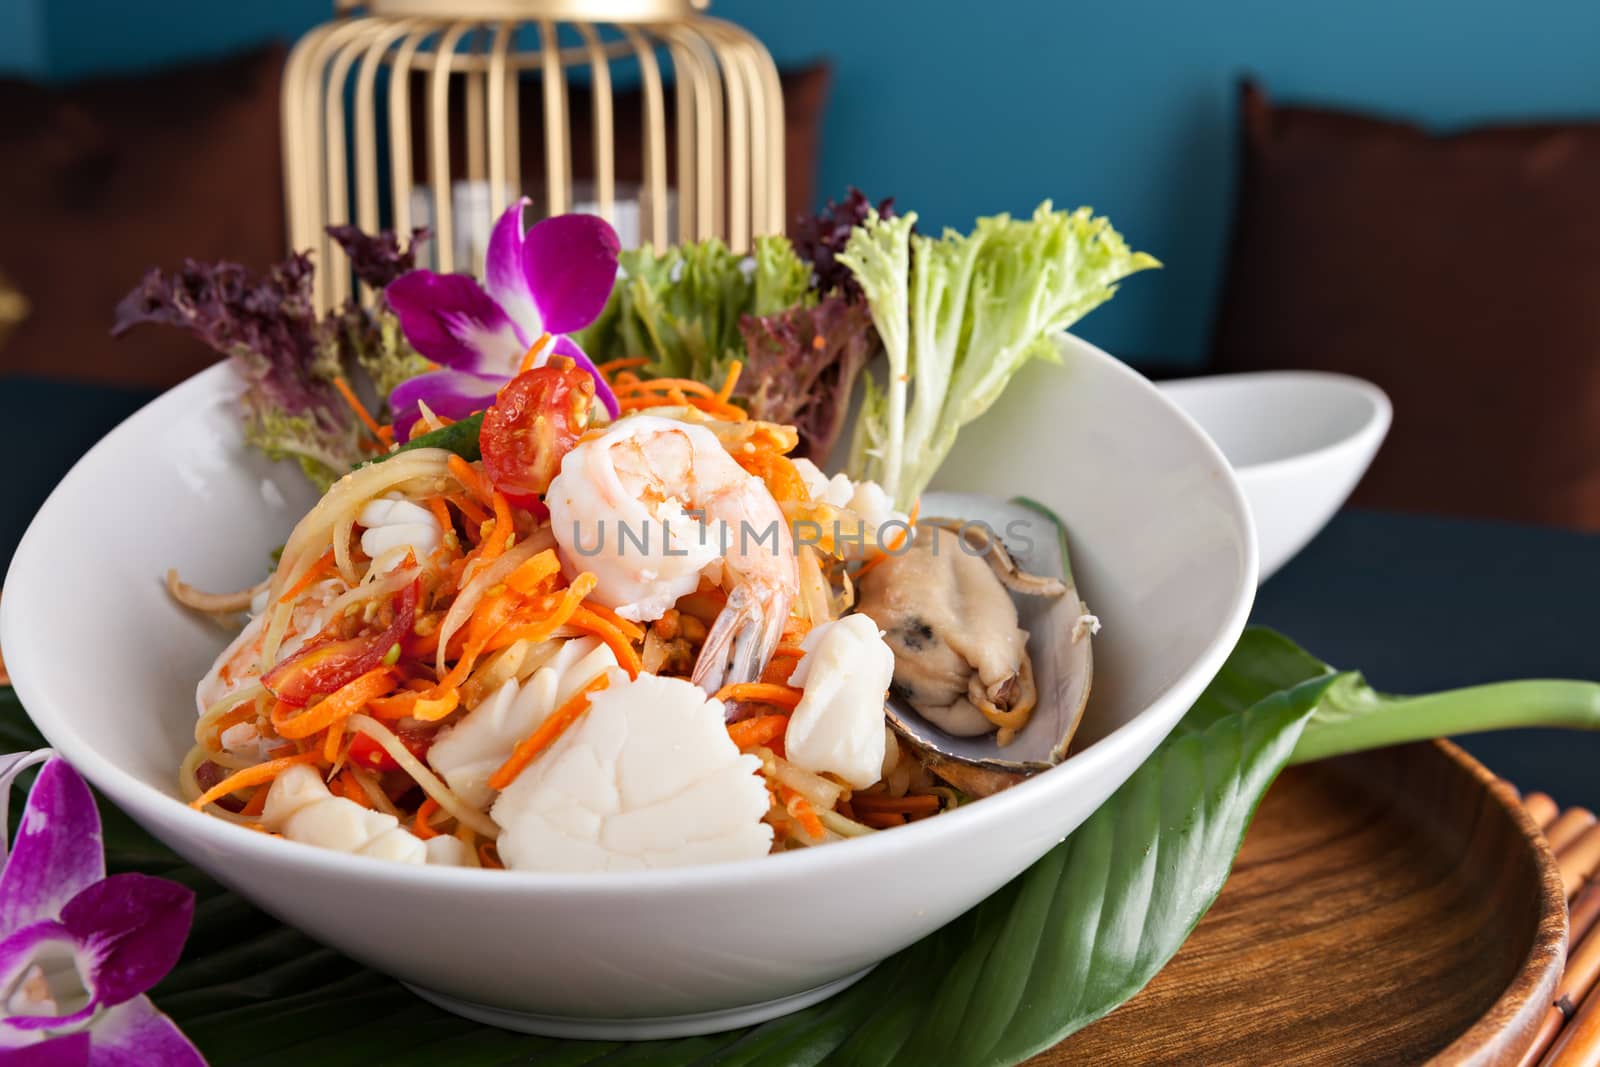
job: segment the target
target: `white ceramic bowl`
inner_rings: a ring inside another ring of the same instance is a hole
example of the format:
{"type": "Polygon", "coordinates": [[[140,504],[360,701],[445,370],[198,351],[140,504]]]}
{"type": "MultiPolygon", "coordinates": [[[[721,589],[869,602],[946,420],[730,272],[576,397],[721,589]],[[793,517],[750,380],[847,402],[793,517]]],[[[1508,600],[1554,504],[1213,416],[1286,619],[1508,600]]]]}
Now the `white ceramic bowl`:
{"type": "Polygon", "coordinates": [[[232,410],[238,382],[226,367],[211,368],[153,402],[116,429],[69,473],[34,520],[13,561],[0,610],[0,638],[19,696],[51,743],[114,802],[185,857],[264,909],[460,1013],[488,1022],[562,1036],[652,1037],[726,1029],[794,1010],[842,987],[876,962],[957,917],[1035,861],[1083,821],[1148,756],[1219,668],[1244,625],[1255,591],[1256,549],[1244,500],[1220,451],[1146,380],[1084,341],[1063,339],[1064,366],[1032,365],[993,413],[965,432],[943,486],[1037,497],[1069,521],[1080,590],[1106,623],[1097,643],[1096,685],[1082,736],[1097,741],[1056,769],[1003,794],[924,822],[861,840],[739,863],[636,873],[564,875],[408,866],[326,851],[252,832],[191,810],[176,798],[176,767],[192,740],[194,685],[227,636],[169,601],[160,578],[171,565],[203,588],[236,588],[256,580],[312,496],[294,471],[267,463],[243,447],[232,410]]]}
{"type": "Polygon", "coordinates": [[[1392,411],[1388,397],[1379,387],[1356,377],[1314,371],[1273,371],[1203,377],[1161,384],[1160,388],[1212,437],[1232,465],[1253,513],[1260,553],[1260,580],[1265,581],[1314,538],[1348,497],[1372,461],[1390,426],[1392,411]]]}

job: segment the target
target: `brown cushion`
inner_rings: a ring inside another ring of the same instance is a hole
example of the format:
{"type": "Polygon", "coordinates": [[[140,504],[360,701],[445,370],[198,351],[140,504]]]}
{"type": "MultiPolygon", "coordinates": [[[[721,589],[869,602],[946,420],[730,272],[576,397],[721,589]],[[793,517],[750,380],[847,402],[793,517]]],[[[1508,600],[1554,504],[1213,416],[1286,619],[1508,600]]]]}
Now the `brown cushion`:
{"type": "Polygon", "coordinates": [[[285,240],[278,125],[279,79],[285,52],[276,46],[249,54],[136,78],[116,78],[58,89],[0,79],[0,213],[0,268],[26,297],[32,310],[0,351],[0,371],[63,375],[150,386],[169,385],[216,360],[215,353],[177,331],[150,328],[113,342],[108,333],[115,305],[152,266],[175,267],[187,256],[203,261],[228,258],[259,270],[284,256],[285,240]]]}
{"type": "Polygon", "coordinates": [[[1315,108],[1275,106],[1253,85],[1243,90],[1243,160],[1234,245],[1213,348],[1218,369],[1315,368],[1352,373],[1379,383],[1394,399],[1394,428],[1353,500],[1362,505],[1521,519],[1600,529],[1600,214],[1593,209],[1600,184],[1600,123],[1488,127],[1439,136],[1405,123],[1315,108]]]}

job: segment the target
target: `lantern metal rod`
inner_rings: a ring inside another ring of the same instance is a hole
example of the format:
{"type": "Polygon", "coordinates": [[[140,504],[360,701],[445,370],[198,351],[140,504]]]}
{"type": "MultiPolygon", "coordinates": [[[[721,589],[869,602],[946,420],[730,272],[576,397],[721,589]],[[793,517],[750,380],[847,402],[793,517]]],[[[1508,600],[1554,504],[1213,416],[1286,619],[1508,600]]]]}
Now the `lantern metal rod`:
{"type": "Polygon", "coordinates": [[[546,178],[546,199],[543,205],[545,215],[557,215],[570,211],[571,199],[570,141],[566,100],[566,84],[559,58],[560,49],[558,33],[554,23],[546,21],[539,24],[539,31],[546,58],[543,68],[543,90],[546,178]]]}
{"type": "Polygon", "coordinates": [[[641,194],[641,233],[648,232],[650,244],[659,249],[668,245],[668,191],[666,173],[665,105],[662,79],[655,49],[636,29],[624,25],[621,30],[639,61],[644,108],[641,149],[644,175],[644,189],[641,194]]]}
{"type": "Polygon", "coordinates": [[[593,25],[580,22],[577,27],[590,56],[595,186],[598,213],[605,218],[614,217],[615,177],[613,138],[613,102],[610,69],[606,50],[593,25]]]}
{"type": "Polygon", "coordinates": [[[489,58],[487,77],[487,122],[490,133],[488,149],[490,216],[495,219],[504,211],[513,187],[509,168],[507,134],[509,123],[508,97],[515,96],[517,87],[509,75],[508,55],[515,30],[515,22],[501,22],[497,27],[489,58]]]}
{"type": "Polygon", "coordinates": [[[535,215],[570,211],[576,200],[614,222],[619,221],[617,63],[634,65],[640,113],[636,240],[661,247],[671,240],[723,239],[738,252],[748,249],[758,234],[781,231],[784,222],[783,105],[776,68],[761,45],[738,26],[696,13],[703,0],[373,0],[364,5],[338,0],[345,17],[309,32],[289,56],[282,93],[284,181],[290,246],[317,256],[314,300],[324,310],[348,298],[352,281],[341,250],[324,230],[353,219],[370,233],[383,223],[382,192],[387,191],[389,222],[402,235],[413,229],[414,204],[425,204],[434,235],[431,265],[441,271],[477,267],[490,222],[522,191],[520,85],[527,72],[539,71],[541,107],[536,120],[543,148],[542,188],[535,187],[535,215]],[[579,198],[574,185],[571,71],[583,71],[592,157],[581,161],[594,184],[579,198]],[[386,107],[386,137],[377,120],[386,107]],[[419,190],[417,163],[428,177],[419,190]],[[668,134],[677,138],[669,160],[668,134]]]}
{"type": "MultiPolygon", "coordinates": [[[[519,71],[539,70],[545,66],[549,58],[542,47],[538,50],[511,50],[508,54],[508,62],[512,69],[519,71]]],[[[576,68],[590,65],[593,57],[588,47],[567,45],[560,48],[557,55],[561,68],[576,68]]],[[[484,54],[463,53],[451,60],[452,70],[458,72],[485,72],[490,62],[484,54]]],[[[624,40],[601,41],[600,47],[608,59],[630,58],[632,51],[624,40]]],[[[436,49],[427,49],[420,52],[412,64],[414,69],[431,70],[435,63],[436,49]]],[[[452,24],[446,22],[433,24],[436,32],[452,24]]]]}

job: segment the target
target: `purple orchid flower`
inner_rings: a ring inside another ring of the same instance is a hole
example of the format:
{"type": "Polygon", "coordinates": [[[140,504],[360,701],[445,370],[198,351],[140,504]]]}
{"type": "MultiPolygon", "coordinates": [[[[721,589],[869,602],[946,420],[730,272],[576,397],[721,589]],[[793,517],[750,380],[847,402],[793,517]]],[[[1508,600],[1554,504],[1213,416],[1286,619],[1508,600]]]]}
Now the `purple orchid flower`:
{"type": "MultiPolygon", "coordinates": [[[[194,911],[194,893],[173,881],[137,874],[105,875],[99,815],[87,785],[65,762],[53,757],[43,767],[29,795],[12,851],[0,875],[0,1061],[67,1067],[204,1067],[204,1060],[174,1024],[144,994],[177,963],[194,911]]],[[[9,793],[11,778],[34,759],[13,757],[0,776],[0,788],[9,793]]]]}
{"type": "Polygon", "coordinates": [[[594,377],[597,395],[613,418],[619,414],[616,399],[593,363],[566,334],[582,329],[598,318],[611,294],[618,267],[619,239],[613,228],[597,215],[569,214],[544,219],[523,233],[522,217],[527,197],[511,205],[495,224],[488,246],[484,286],[466,274],[441,275],[421,268],[404,274],[385,287],[385,297],[413,348],[442,367],[397,385],[388,399],[398,440],[407,440],[419,416],[419,401],[437,414],[456,420],[493,403],[497,391],[514,375],[530,346],[545,332],[557,338],[539,358],[538,366],[552,354],[567,355],[594,377]]]}

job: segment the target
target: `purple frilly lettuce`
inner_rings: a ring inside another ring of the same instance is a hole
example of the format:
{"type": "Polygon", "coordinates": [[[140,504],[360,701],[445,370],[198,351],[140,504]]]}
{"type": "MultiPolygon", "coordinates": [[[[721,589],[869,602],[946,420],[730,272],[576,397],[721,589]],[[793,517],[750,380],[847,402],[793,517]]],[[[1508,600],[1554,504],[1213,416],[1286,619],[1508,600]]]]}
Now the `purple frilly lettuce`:
{"type": "Polygon", "coordinates": [[[546,218],[524,232],[521,219],[528,200],[524,197],[504,211],[491,233],[483,285],[466,274],[445,275],[421,269],[405,273],[386,286],[385,297],[411,346],[441,367],[399,384],[388,397],[398,440],[405,441],[420,415],[419,402],[441,416],[456,420],[492,404],[499,389],[515,374],[528,348],[544,333],[557,338],[540,357],[540,364],[551,354],[567,355],[594,377],[598,397],[614,418],[618,413],[616,399],[592,362],[567,334],[584,328],[599,316],[611,294],[617,271],[620,242],[614,229],[597,215],[571,214],[546,218]]]}
{"type": "MultiPolygon", "coordinates": [[[[193,917],[194,893],[174,882],[139,874],[105,875],[99,815],[87,785],[66,763],[53,757],[44,765],[30,793],[11,852],[0,875],[0,1060],[77,1067],[130,1067],[159,1064],[169,1067],[203,1067],[205,1061],[178,1029],[144,994],[176,964],[193,917]]],[[[23,761],[13,761],[0,778],[0,789],[7,789],[23,761]]]]}

